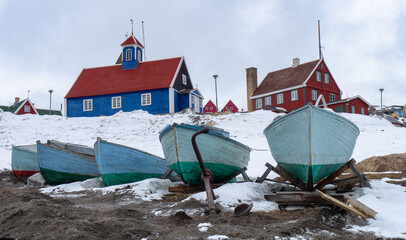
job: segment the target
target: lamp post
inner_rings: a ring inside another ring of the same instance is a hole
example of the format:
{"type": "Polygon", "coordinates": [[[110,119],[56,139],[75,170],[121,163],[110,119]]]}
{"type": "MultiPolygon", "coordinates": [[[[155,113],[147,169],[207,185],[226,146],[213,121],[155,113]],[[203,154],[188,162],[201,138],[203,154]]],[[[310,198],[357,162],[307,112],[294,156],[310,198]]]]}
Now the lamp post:
{"type": "Polygon", "coordinates": [[[381,93],[381,109],[380,107],[381,112],[383,112],[382,109],[382,93],[384,90],[384,88],[380,88],[379,90],[381,93]]]}
{"type": "Polygon", "coordinates": [[[213,76],[215,80],[215,85],[216,99],[216,112],[218,112],[218,106],[217,91],[217,79],[218,75],[216,74],[215,74],[213,76]]]}
{"type": "Polygon", "coordinates": [[[51,89],[49,90],[50,96],[50,102],[49,115],[51,115],[51,104],[52,94],[53,90],[51,89]]]}

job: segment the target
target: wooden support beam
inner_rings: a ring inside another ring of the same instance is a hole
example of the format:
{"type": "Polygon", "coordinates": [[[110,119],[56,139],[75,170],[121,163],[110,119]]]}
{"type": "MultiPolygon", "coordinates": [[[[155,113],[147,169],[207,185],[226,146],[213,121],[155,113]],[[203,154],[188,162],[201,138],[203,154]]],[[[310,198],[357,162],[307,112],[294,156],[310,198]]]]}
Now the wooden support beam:
{"type": "Polygon", "coordinates": [[[292,185],[296,186],[302,190],[307,190],[306,185],[303,181],[296,177],[292,175],[286,170],[281,167],[282,166],[277,165],[276,167],[272,169],[273,171],[290,182],[292,183],[292,185]]]}
{"type": "Polygon", "coordinates": [[[267,162],[265,165],[267,168],[261,177],[257,178],[256,182],[259,183],[263,183],[266,178],[269,174],[274,168],[272,165],[267,162]]]}
{"type": "Polygon", "coordinates": [[[317,189],[315,191],[325,200],[331,203],[332,204],[342,208],[350,212],[359,216],[364,219],[365,219],[369,218],[364,214],[355,208],[344,203],[345,202],[340,201],[333,197],[328,195],[329,194],[324,193],[317,189]]]}
{"type": "Polygon", "coordinates": [[[343,172],[349,168],[349,164],[352,163],[352,164],[356,162],[354,161],[356,160],[352,159],[345,164],[345,165],[338,169],[338,170],[327,177],[321,180],[314,188],[320,190],[321,189],[325,186],[332,182],[335,178],[342,174],[343,172]]]}
{"type": "Polygon", "coordinates": [[[350,168],[359,179],[360,181],[361,186],[364,187],[371,187],[365,176],[360,173],[357,169],[354,164],[355,163],[355,159],[354,162],[349,162],[349,166],[350,168]]]}
{"type": "Polygon", "coordinates": [[[164,174],[159,178],[161,179],[168,179],[170,177],[173,170],[169,167],[168,168],[164,174]]]}
{"type": "Polygon", "coordinates": [[[231,175],[224,180],[223,183],[227,183],[234,178],[240,174],[243,176],[244,181],[249,182],[250,182],[250,180],[248,176],[245,171],[248,169],[245,166],[244,168],[231,175]]]}

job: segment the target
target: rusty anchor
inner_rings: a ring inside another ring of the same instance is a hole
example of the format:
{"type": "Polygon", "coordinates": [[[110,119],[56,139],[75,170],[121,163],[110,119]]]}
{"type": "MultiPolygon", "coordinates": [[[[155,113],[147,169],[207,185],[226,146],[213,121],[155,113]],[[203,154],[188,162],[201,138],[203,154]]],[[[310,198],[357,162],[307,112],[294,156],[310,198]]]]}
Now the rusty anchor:
{"type": "Polygon", "coordinates": [[[205,133],[209,133],[209,128],[205,128],[195,133],[194,133],[191,139],[193,147],[202,172],[202,177],[201,177],[205,187],[208,204],[208,213],[210,214],[220,212],[216,208],[214,203],[215,197],[213,189],[211,185],[211,183],[213,180],[213,175],[211,171],[205,167],[198,147],[196,143],[196,137],[200,134],[205,133]]]}

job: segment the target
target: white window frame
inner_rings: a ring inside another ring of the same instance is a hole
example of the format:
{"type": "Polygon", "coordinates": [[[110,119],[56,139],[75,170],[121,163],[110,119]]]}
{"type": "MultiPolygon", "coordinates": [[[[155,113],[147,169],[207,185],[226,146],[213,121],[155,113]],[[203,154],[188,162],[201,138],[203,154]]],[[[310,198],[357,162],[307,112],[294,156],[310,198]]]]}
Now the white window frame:
{"type": "Polygon", "coordinates": [[[291,101],[297,101],[298,99],[298,90],[292,90],[291,93],[291,101]]]}
{"type": "Polygon", "coordinates": [[[121,108],[121,96],[117,96],[119,97],[112,97],[112,109],[117,109],[121,108]]]}
{"type": "Polygon", "coordinates": [[[282,104],[284,103],[284,99],[282,98],[284,98],[283,93],[280,93],[276,95],[276,103],[277,105],[282,104]]]}
{"type": "Polygon", "coordinates": [[[233,107],[230,107],[230,110],[233,110],[233,107]]]}
{"type": "Polygon", "coordinates": [[[312,95],[312,101],[316,101],[317,99],[317,90],[312,89],[311,93],[312,95]]]}
{"type": "Polygon", "coordinates": [[[187,85],[187,76],[184,74],[182,74],[182,81],[183,85],[187,85]]]}
{"type": "Polygon", "coordinates": [[[361,108],[361,114],[364,115],[365,115],[365,110],[362,106],[361,108]]]}
{"type": "Polygon", "coordinates": [[[144,93],[146,94],[141,94],[141,106],[147,106],[152,104],[151,93],[144,93]]]}
{"type": "Polygon", "coordinates": [[[316,71],[316,81],[321,82],[321,77],[322,79],[321,75],[321,72],[320,71],[316,71]]]}
{"type": "Polygon", "coordinates": [[[329,84],[329,74],[328,73],[324,73],[324,82],[327,84],[329,84]]]}
{"type": "Polygon", "coordinates": [[[351,112],[354,113],[355,113],[355,106],[351,106],[351,112]]]}
{"type": "Polygon", "coordinates": [[[29,113],[31,110],[31,109],[30,105],[25,105],[24,107],[24,111],[25,113],[29,113]]]}
{"type": "Polygon", "coordinates": [[[255,100],[256,109],[262,109],[262,98],[259,98],[255,100]]]}
{"type": "Polygon", "coordinates": [[[209,108],[207,107],[205,107],[205,110],[209,110],[209,108]]]}
{"type": "Polygon", "coordinates": [[[213,107],[210,107],[210,110],[213,110],[213,107]]]}
{"type": "Polygon", "coordinates": [[[334,102],[335,100],[335,94],[334,93],[330,93],[329,96],[329,100],[330,102],[334,102]]]}
{"type": "Polygon", "coordinates": [[[132,59],[132,49],[127,49],[126,52],[126,61],[131,61],[132,59]]]}
{"type": "Polygon", "coordinates": [[[83,111],[92,111],[93,109],[93,100],[91,99],[84,99],[83,102],[83,111]]]}
{"type": "Polygon", "coordinates": [[[268,96],[264,98],[264,102],[265,106],[271,106],[272,104],[271,96],[268,96]]]}

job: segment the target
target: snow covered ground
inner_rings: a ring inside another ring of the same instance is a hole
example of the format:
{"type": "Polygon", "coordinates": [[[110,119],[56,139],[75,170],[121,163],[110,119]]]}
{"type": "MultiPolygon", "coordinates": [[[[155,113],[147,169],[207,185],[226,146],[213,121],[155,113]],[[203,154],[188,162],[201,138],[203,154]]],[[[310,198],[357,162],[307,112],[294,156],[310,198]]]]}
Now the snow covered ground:
{"type": "MultiPolygon", "coordinates": [[[[25,115],[18,116],[7,113],[1,113],[0,128],[0,169],[11,169],[11,145],[22,145],[33,144],[38,140],[44,142],[49,139],[92,146],[98,137],[113,142],[137,148],[164,157],[159,139],[159,131],[172,122],[194,124],[213,124],[230,132],[232,138],[253,148],[247,173],[253,180],[265,171],[265,162],[275,164],[262,131],[278,114],[268,111],[258,111],[251,113],[240,113],[216,116],[196,115],[192,113],[179,113],[172,115],[151,115],[141,110],[128,113],[121,112],[109,117],[85,118],[67,118],[55,116],[47,116],[25,115]]],[[[371,181],[372,188],[356,189],[358,199],[377,211],[376,219],[370,219],[367,226],[350,228],[355,230],[373,231],[377,234],[386,237],[405,237],[406,227],[406,208],[403,204],[406,200],[406,189],[400,186],[386,183],[384,179],[371,181]]],[[[397,128],[384,119],[353,114],[340,114],[352,121],[360,128],[361,133],[359,137],[352,157],[358,161],[369,157],[406,152],[406,128],[397,128]]],[[[266,190],[266,184],[246,183],[225,185],[215,190],[215,194],[219,196],[216,201],[225,209],[231,210],[241,202],[253,203],[253,211],[268,211],[278,209],[276,204],[265,200],[263,196],[266,190]]],[[[145,201],[157,199],[168,193],[167,189],[172,183],[166,180],[152,179],[130,185],[135,198],[145,201]]],[[[51,195],[70,192],[74,198],[74,192],[85,189],[108,192],[121,186],[105,187],[100,186],[100,180],[95,179],[87,181],[43,188],[42,191],[51,195]]],[[[205,201],[205,193],[198,193],[190,196],[201,201],[205,201]]],[[[276,176],[271,173],[270,177],[276,176]]]]}

